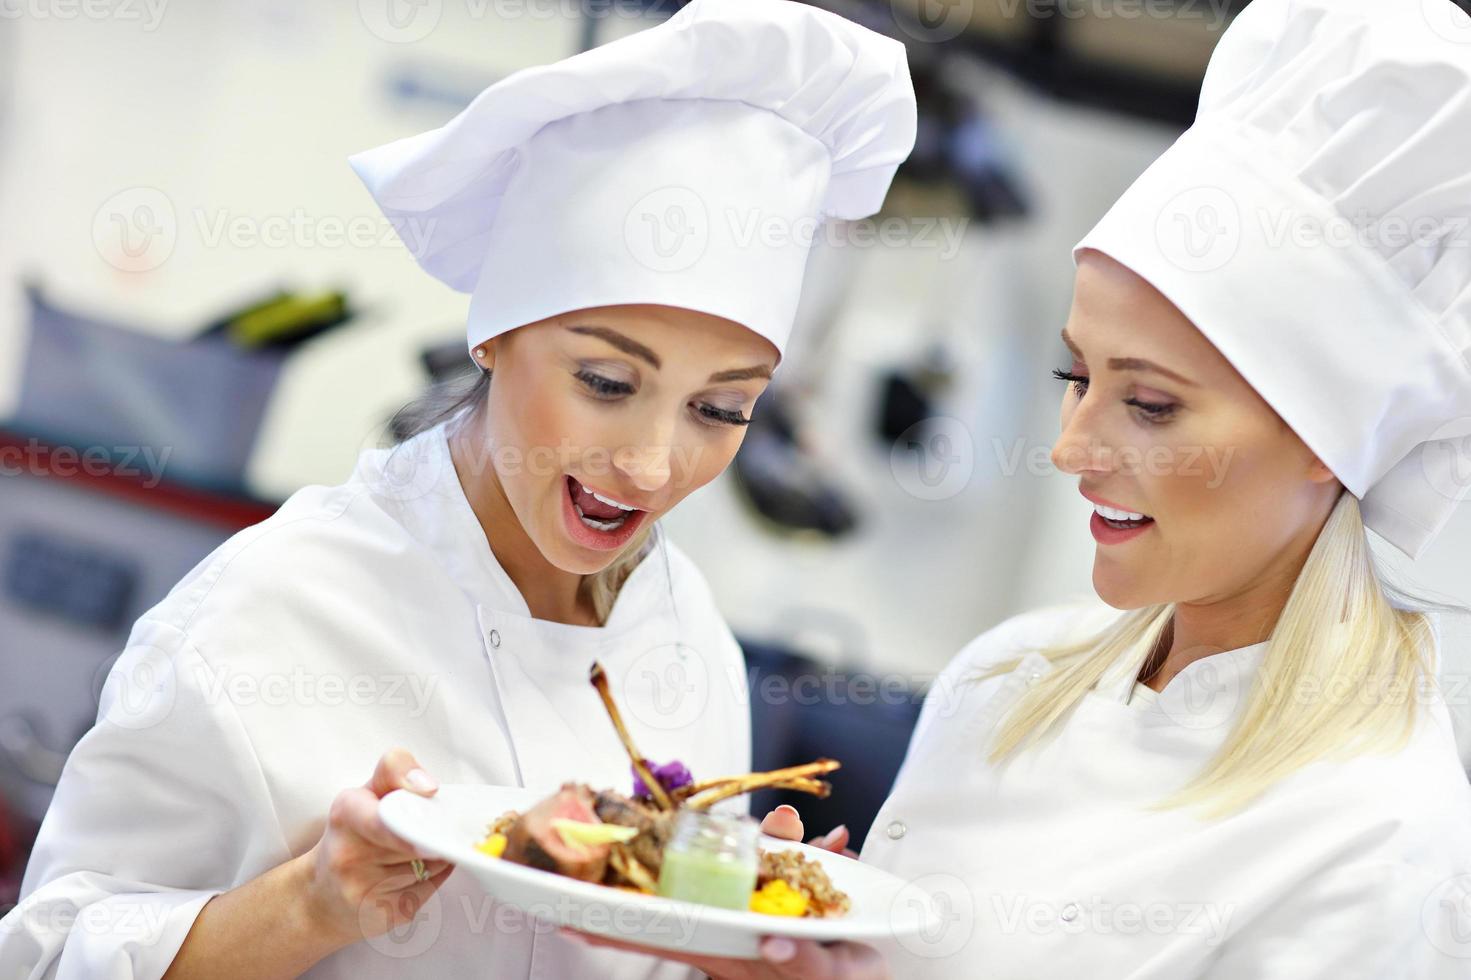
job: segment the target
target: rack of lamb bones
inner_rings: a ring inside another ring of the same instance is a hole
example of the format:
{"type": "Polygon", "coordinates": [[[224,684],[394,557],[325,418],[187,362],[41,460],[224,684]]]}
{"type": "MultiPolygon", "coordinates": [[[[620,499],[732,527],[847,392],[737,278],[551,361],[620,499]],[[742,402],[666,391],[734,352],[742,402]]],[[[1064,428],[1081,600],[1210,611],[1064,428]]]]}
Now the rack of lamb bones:
{"type": "MultiPolygon", "coordinates": [[[[831,784],[819,778],[840,768],[838,761],[825,759],[783,769],[696,781],[680,762],[654,766],[636,748],[612,696],[602,665],[594,662],[589,677],[633,766],[634,790],[632,795],[570,782],[523,813],[511,810],[489,823],[486,838],[477,846],[482,852],[512,862],[584,881],[651,894],[656,893],[665,847],[669,844],[680,810],[704,811],[721,801],[766,788],[790,789],[826,798],[831,784]]],[[[760,851],[757,892],[770,895],[773,884],[785,901],[770,907],[754,901],[752,908],[774,914],[832,917],[847,913],[850,899],[832,883],[820,864],[794,851],[760,851]]]]}

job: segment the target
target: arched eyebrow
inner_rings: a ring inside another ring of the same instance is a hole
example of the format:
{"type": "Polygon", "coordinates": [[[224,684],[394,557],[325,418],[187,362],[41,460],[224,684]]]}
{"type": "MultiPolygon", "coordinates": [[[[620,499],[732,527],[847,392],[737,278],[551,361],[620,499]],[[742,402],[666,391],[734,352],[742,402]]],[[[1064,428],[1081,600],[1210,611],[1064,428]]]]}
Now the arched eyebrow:
{"type": "MultiPolygon", "coordinates": [[[[1141,358],[1112,358],[1107,361],[1109,367],[1113,370],[1154,372],[1190,387],[1198,387],[1197,383],[1177,373],[1155,363],[1141,358]]],[[[1064,327],[1060,336],[1071,353],[1081,361],[1085,360],[1081,351],[1064,327]]]]}
{"type": "Polygon", "coordinates": [[[596,326],[571,325],[565,328],[572,332],[596,337],[625,353],[644,360],[656,369],[661,368],[661,361],[655,353],[644,345],[611,328],[596,326]]]}
{"type": "Polygon", "coordinates": [[[758,365],[750,367],[723,371],[712,374],[709,379],[709,383],[736,382],[754,379],[770,379],[772,375],[772,368],[766,365],[758,365]]]}
{"type": "MultiPolygon", "coordinates": [[[[621,333],[608,327],[581,325],[570,325],[565,329],[578,334],[596,337],[625,353],[642,359],[658,370],[663,366],[659,356],[644,345],[621,333]]],[[[709,383],[736,382],[760,378],[771,379],[773,371],[768,365],[756,365],[750,367],[720,371],[710,375],[709,383]]]]}

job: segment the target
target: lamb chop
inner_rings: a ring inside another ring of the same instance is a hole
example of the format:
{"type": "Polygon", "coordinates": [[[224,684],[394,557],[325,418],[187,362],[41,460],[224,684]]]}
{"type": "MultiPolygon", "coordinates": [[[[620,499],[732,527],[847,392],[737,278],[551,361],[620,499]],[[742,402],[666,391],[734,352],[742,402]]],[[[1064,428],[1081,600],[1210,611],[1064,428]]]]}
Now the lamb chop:
{"type": "Polygon", "coordinates": [[[610,790],[602,790],[595,795],[594,809],[599,819],[606,823],[636,828],[640,834],[624,845],[635,859],[656,878],[662,866],[662,851],[672,837],[675,811],[661,811],[610,790]]]}
{"type": "MultiPolygon", "coordinates": [[[[819,777],[840,768],[836,761],[825,759],[779,770],[694,782],[682,765],[654,766],[638,752],[613,699],[602,666],[595,663],[589,676],[630,759],[639,789],[633,797],[568,782],[554,795],[521,815],[510,811],[491,823],[488,833],[506,836],[505,859],[583,880],[654,893],[679,809],[706,810],[722,801],[763,788],[790,788],[825,798],[831,786],[819,777]],[[579,823],[587,838],[587,825],[605,825],[593,833],[609,834],[604,827],[628,828],[636,832],[622,840],[569,840],[563,820],[579,823]],[[672,770],[688,781],[679,786],[665,781],[672,770]]],[[[820,865],[793,854],[795,861],[762,853],[761,882],[779,878],[808,897],[812,915],[839,915],[847,910],[847,897],[833,886],[820,865]]]]}
{"type": "Polygon", "coordinates": [[[681,806],[704,811],[722,800],[770,787],[799,789],[824,799],[830,792],[830,784],[813,777],[831,772],[841,767],[835,760],[823,759],[799,766],[762,773],[755,773],[712,780],[670,790],[656,777],[649,762],[636,748],[609,689],[607,677],[600,663],[594,663],[590,672],[590,681],[598,692],[618,736],[642,785],[648,788],[653,806],[660,811],[673,811],[681,806]]]}

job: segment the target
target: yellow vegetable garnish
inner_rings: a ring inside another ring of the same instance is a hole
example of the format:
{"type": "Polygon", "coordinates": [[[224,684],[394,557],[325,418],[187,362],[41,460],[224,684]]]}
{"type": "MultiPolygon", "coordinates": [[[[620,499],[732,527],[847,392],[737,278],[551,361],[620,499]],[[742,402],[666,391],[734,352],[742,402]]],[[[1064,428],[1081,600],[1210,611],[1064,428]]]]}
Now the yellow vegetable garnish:
{"type": "Polygon", "coordinates": [[[504,834],[496,833],[490,835],[475,845],[477,850],[481,853],[494,858],[501,858],[507,846],[507,839],[504,834]]]}
{"type": "Polygon", "coordinates": [[[562,818],[553,818],[550,824],[569,846],[588,845],[598,845],[608,843],[625,843],[639,834],[637,828],[605,823],[588,823],[562,818]]]}
{"type": "Polygon", "coordinates": [[[784,880],[774,879],[752,894],[750,902],[750,910],[757,913],[780,916],[799,917],[806,913],[809,901],[805,893],[792,887],[784,880]]]}

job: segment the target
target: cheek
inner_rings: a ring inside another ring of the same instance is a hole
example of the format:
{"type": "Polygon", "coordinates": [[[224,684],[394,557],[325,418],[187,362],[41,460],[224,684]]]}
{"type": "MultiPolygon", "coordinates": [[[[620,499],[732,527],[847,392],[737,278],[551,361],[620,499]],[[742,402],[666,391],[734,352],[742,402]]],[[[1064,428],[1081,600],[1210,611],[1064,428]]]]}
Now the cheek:
{"type": "Polygon", "coordinates": [[[1212,555],[1228,564],[1252,560],[1252,555],[1281,546],[1291,537],[1297,519],[1294,504],[1304,483],[1293,478],[1290,462],[1274,434],[1242,426],[1187,445],[1176,446],[1174,471],[1153,477],[1151,489],[1158,494],[1176,540],[1188,539],[1197,543],[1200,555],[1212,555]]]}
{"type": "Polygon", "coordinates": [[[695,431],[674,450],[676,454],[671,463],[675,493],[670,506],[714,480],[729,466],[744,439],[745,428],[727,432],[716,428],[711,436],[695,431]]]}
{"type": "Polygon", "coordinates": [[[494,448],[498,474],[507,497],[525,519],[523,507],[541,493],[544,486],[560,481],[568,466],[570,446],[576,445],[575,436],[581,428],[577,420],[579,408],[574,402],[575,395],[545,373],[507,372],[493,379],[487,426],[494,448]]]}

